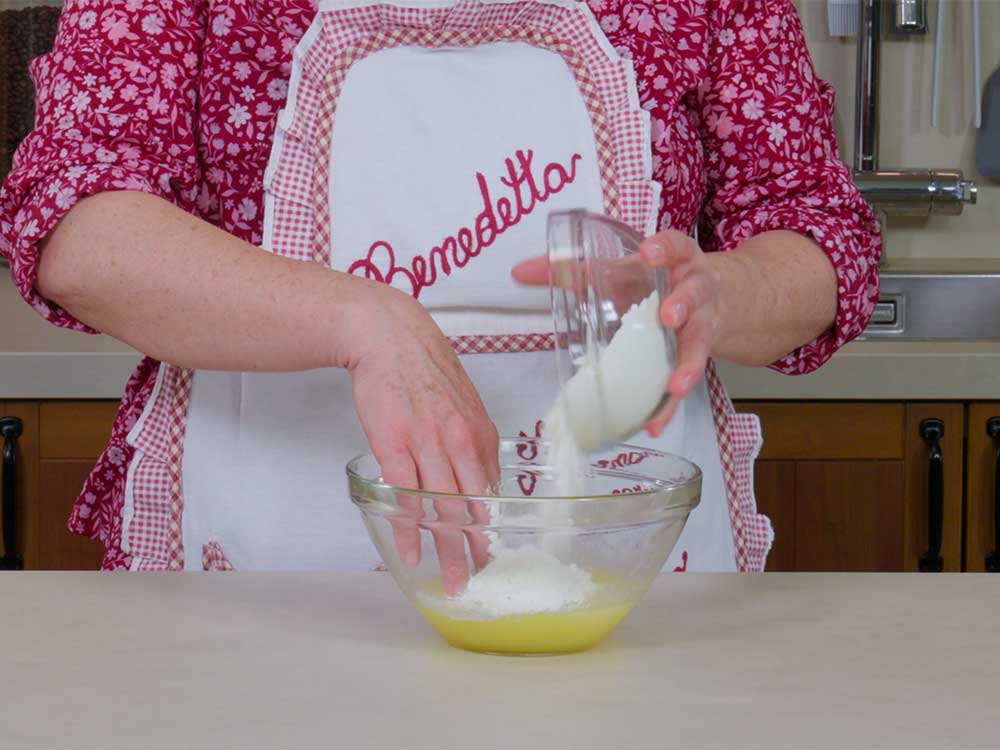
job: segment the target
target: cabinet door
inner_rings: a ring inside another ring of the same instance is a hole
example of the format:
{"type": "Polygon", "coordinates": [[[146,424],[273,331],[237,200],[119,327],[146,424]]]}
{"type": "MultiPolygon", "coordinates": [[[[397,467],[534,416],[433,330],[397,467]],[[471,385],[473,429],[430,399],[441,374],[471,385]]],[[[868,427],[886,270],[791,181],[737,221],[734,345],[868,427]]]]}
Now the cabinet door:
{"type": "Polygon", "coordinates": [[[67,520],[74,502],[93,466],[106,444],[117,407],[113,401],[46,401],[41,404],[39,411],[40,431],[38,557],[38,568],[54,570],[97,569],[103,556],[103,547],[98,542],[70,533],[67,527],[67,520]]]}
{"type": "Polygon", "coordinates": [[[905,406],[900,403],[857,402],[754,402],[738,404],[739,409],[760,416],[764,433],[764,446],[755,470],[755,487],[759,509],[770,517],[775,530],[775,543],[768,561],[767,570],[828,571],[901,570],[903,565],[905,406]]]}
{"type": "Polygon", "coordinates": [[[95,462],[91,460],[42,460],[41,465],[42,486],[45,499],[40,509],[37,569],[46,570],[95,570],[100,568],[104,550],[100,543],[70,532],[67,527],[67,521],[74,503],[95,462]]]}
{"type": "Polygon", "coordinates": [[[758,510],[770,518],[775,536],[773,545],[767,559],[766,570],[778,572],[796,570],[796,538],[795,534],[796,512],[796,462],[790,461],[759,460],[754,468],[755,490],[758,510]]]}
{"type": "Polygon", "coordinates": [[[931,447],[923,428],[929,419],[940,419],[944,429],[939,445],[943,461],[941,536],[941,554],[944,572],[957,572],[962,570],[962,553],[963,516],[962,512],[965,424],[965,405],[960,403],[911,403],[906,406],[906,506],[905,571],[920,571],[920,559],[928,551],[931,537],[932,517],[931,511],[932,497],[930,462],[931,447]]]}
{"type": "Polygon", "coordinates": [[[996,531],[997,511],[997,483],[1000,479],[996,470],[997,449],[1000,438],[996,438],[998,423],[990,420],[1000,420],[1000,401],[969,404],[968,419],[966,508],[966,570],[980,572],[987,570],[986,559],[996,553],[1000,544],[996,531]]]}
{"type": "Polygon", "coordinates": [[[759,510],[770,517],[775,531],[775,541],[767,563],[767,571],[897,571],[902,569],[904,532],[903,513],[904,462],[891,460],[844,461],[759,461],[755,470],[755,484],[759,510]]]}
{"type": "Polygon", "coordinates": [[[884,460],[844,460],[840,461],[801,461],[796,467],[795,569],[805,571],[891,572],[903,569],[904,513],[904,465],[902,461],[884,460]]]}
{"type": "Polygon", "coordinates": [[[768,562],[768,570],[881,571],[917,571],[930,543],[930,446],[920,431],[925,419],[941,419],[945,432],[937,442],[942,458],[940,554],[944,571],[961,571],[964,406],[960,403],[808,402],[741,402],[737,408],[760,415],[764,432],[764,446],[754,474],[759,508],[771,517],[776,533],[775,547],[768,562]]]}

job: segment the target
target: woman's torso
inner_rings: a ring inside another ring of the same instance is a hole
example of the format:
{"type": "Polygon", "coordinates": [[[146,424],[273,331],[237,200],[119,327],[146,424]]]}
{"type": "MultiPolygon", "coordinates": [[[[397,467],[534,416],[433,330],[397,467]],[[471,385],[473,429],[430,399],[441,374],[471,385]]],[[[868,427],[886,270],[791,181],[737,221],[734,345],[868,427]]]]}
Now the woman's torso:
{"type": "MultiPolygon", "coordinates": [[[[242,2],[224,0],[208,4],[205,37],[199,65],[195,135],[200,171],[192,200],[197,214],[241,238],[258,245],[263,237],[263,176],[271,150],[278,110],[283,106],[287,94],[291,54],[316,13],[309,0],[242,2]]],[[[628,3],[605,0],[593,0],[589,3],[610,43],[635,67],[640,105],[651,113],[653,177],[661,186],[660,225],[692,230],[705,196],[705,163],[697,113],[689,103],[707,71],[708,13],[700,1],[673,3],[662,9],[655,3],[628,3]]],[[[124,437],[151,392],[156,369],[147,361],[130,384],[109,451],[102,460],[82,497],[70,525],[78,531],[102,536],[110,548],[106,566],[128,565],[128,557],[117,545],[123,507],[122,491],[131,450],[124,437]]],[[[161,74],[167,86],[170,78],[169,65],[161,74]]]]}
{"type": "MultiPolygon", "coordinates": [[[[330,202],[329,256],[333,268],[383,276],[386,252],[404,270],[414,252],[413,271],[384,277],[425,304],[448,335],[477,338],[482,348],[461,359],[502,434],[531,434],[556,394],[551,351],[495,349],[494,337],[540,336],[551,327],[546,293],[521,291],[509,279],[509,268],[544,238],[544,214],[537,205],[619,210],[616,194],[623,194],[621,210],[647,232],[655,231],[659,216],[656,191],[641,199],[653,171],[649,145],[616,153],[612,166],[596,159],[594,123],[560,54],[518,43],[451,48],[447,57],[410,48],[382,51],[351,66],[332,109],[319,105],[308,92],[330,90],[321,71],[343,59],[339,46],[359,23],[371,34],[368,17],[391,25],[417,15],[385,11],[369,16],[346,9],[329,11],[314,23],[302,47],[280,123],[264,182],[268,195],[263,236],[252,240],[291,258],[312,257],[300,220],[289,223],[287,211],[301,211],[303,196],[313,194],[310,163],[329,163],[330,178],[320,177],[311,232],[323,236],[320,206],[330,202]],[[452,223],[466,220],[465,211],[492,210],[494,201],[518,205],[516,217],[498,224],[490,245],[448,268],[447,253],[419,257],[443,273],[425,274],[427,285],[416,282],[418,250],[455,231],[452,223]],[[330,156],[316,134],[324,129],[315,112],[336,111],[330,156]],[[380,263],[352,262],[370,243],[380,263]],[[478,178],[480,199],[469,194],[469,174],[478,178]],[[493,174],[506,157],[508,178],[493,174]],[[298,138],[312,145],[299,156],[298,138]],[[521,205],[528,185],[533,198],[521,205]]],[[[237,569],[368,567],[377,562],[353,508],[339,501],[343,465],[367,443],[353,413],[349,376],[339,371],[262,375],[194,372],[183,449],[183,542],[186,568],[201,568],[206,545],[219,546],[237,569]]],[[[227,99],[201,131],[244,137],[243,144],[218,137],[201,144],[220,165],[240,165],[240,173],[257,174],[244,160],[260,158],[256,137],[267,129],[250,114],[269,115],[273,105],[252,98],[239,79],[256,81],[269,99],[284,99],[283,78],[255,76],[246,57],[248,41],[255,40],[252,58],[271,73],[278,40],[231,39],[241,22],[227,14],[211,19],[204,76],[218,92],[246,94],[244,103],[227,99]],[[223,39],[242,56],[214,76],[212,49],[223,39]]],[[[703,386],[664,436],[649,446],[689,456],[705,469],[705,495],[685,537],[695,569],[734,569],[732,536],[708,391],[703,386]]],[[[605,42],[585,13],[552,10],[534,20],[505,20],[512,33],[536,33],[555,12],[583,38],[578,65],[617,67],[619,52],[594,53],[584,39],[590,33],[605,42]]],[[[609,123],[611,144],[625,134],[622,123],[639,123],[635,82],[597,83],[609,123]]],[[[443,25],[500,23],[485,4],[450,16],[428,8],[443,25]]],[[[231,220],[243,223],[256,210],[238,204],[231,220]]],[[[234,208],[206,193],[206,210],[234,208]]],[[[684,136],[693,132],[682,111],[675,115],[684,136]]],[[[213,98],[203,90],[202,108],[212,110],[213,98]]],[[[649,144],[652,118],[642,140],[649,144]]]]}

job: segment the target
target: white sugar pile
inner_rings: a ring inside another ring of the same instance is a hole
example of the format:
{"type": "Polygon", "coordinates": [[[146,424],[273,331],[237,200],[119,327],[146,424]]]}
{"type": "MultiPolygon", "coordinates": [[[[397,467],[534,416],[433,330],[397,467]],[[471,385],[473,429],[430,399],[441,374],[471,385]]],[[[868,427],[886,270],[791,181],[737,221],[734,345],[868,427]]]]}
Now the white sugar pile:
{"type": "Polygon", "coordinates": [[[462,594],[449,600],[448,609],[460,615],[488,618],[494,618],[522,614],[573,610],[581,606],[594,591],[597,585],[589,573],[574,564],[565,564],[551,554],[534,547],[513,548],[499,547],[490,563],[472,578],[462,594]]]}

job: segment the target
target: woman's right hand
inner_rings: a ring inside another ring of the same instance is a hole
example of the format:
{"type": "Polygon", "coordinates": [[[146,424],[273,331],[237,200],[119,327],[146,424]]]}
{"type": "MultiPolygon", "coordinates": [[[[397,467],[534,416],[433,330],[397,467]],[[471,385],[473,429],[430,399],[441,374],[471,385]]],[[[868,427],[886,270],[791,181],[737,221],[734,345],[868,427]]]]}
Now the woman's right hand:
{"type": "MultiPolygon", "coordinates": [[[[364,331],[359,331],[358,353],[351,368],[355,408],[373,453],[382,468],[383,480],[392,485],[460,495],[481,495],[499,480],[498,434],[476,390],[447,339],[418,301],[388,286],[380,286],[364,331]]],[[[433,534],[445,586],[449,593],[460,591],[469,577],[463,533],[438,531],[433,534]]],[[[403,563],[416,566],[420,559],[420,531],[416,524],[422,514],[419,497],[400,498],[410,517],[395,522],[396,544],[403,563]]],[[[476,523],[485,523],[484,510],[478,503],[439,500],[435,508],[442,521],[464,525],[467,509],[476,523]]],[[[474,564],[480,567],[487,563],[487,540],[482,534],[468,535],[474,564]]]]}

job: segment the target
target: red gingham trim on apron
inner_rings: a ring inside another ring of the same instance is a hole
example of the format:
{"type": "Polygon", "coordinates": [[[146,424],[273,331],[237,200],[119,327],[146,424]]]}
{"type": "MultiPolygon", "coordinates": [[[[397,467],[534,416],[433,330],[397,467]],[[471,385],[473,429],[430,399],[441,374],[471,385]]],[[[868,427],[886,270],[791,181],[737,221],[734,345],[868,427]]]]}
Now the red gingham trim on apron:
{"type": "Polygon", "coordinates": [[[179,372],[177,384],[177,391],[170,424],[170,451],[169,455],[170,475],[170,518],[167,540],[169,569],[174,570],[183,569],[184,554],[181,523],[183,504],[182,481],[182,453],[193,374],[192,370],[184,369],[179,372]]]}
{"type": "Polygon", "coordinates": [[[166,544],[170,518],[170,476],[167,462],[150,455],[137,453],[131,489],[134,513],[127,525],[127,551],[132,555],[133,561],[139,560],[164,570],[169,559],[166,544]]]}
{"type": "MultiPolygon", "coordinates": [[[[472,29],[439,26],[442,9],[425,9],[424,13],[388,6],[376,11],[365,8],[354,22],[370,28],[386,24],[411,24],[353,38],[343,28],[352,24],[327,24],[323,30],[331,38],[314,41],[305,55],[302,69],[323,70],[321,96],[309,98],[306,82],[300,80],[288,137],[281,137],[280,156],[268,188],[276,194],[290,196],[289,200],[276,199],[273,204],[274,226],[272,242],[276,251],[330,265],[331,221],[328,198],[330,149],[337,104],[350,67],[375,52],[403,45],[467,47],[497,41],[522,41],[560,54],[574,76],[592,121],[606,213],[642,230],[657,207],[656,187],[649,181],[649,130],[645,114],[631,107],[627,94],[628,80],[621,65],[593,74],[577,48],[606,58],[587,23],[564,23],[559,35],[530,25],[514,26],[506,25],[472,29]],[[302,253],[303,239],[312,234],[312,253],[302,253]],[[312,206],[311,217],[302,209],[308,198],[312,206]],[[307,144],[308,133],[295,131],[313,130],[313,141],[307,144]],[[339,45],[343,47],[334,56],[329,48],[339,45]],[[431,27],[421,27],[432,16],[431,27]],[[295,127],[302,118],[308,125],[295,127]],[[605,103],[615,108],[611,113],[605,103]]],[[[452,336],[452,348],[459,354],[498,353],[541,351],[554,349],[551,335],[542,334],[452,336]]],[[[460,25],[477,19],[503,22],[517,3],[499,4],[485,17],[483,4],[456,5],[446,21],[460,25]]],[[[551,25],[558,16],[582,20],[583,7],[565,8],[550,5],[551,17],[538,20],[551,25]]]]}
{"type": "Polygon", "coordinates": [[[444,47],[472,47],[493,42],[525,42],[560,54],[574,75],[591,118],[594,130],[606,214],[616,218],[622,218],[611,130],[600,92],[584,62],[571,46],[550,32],[531,28],[500,27],[469,30],[442,28],[405,28],[386,30],[370,36],[340,52],[324,77],[315,151],[318,158],[315,163],[312,194],[315,219],[313,242],[313,260],[326,265],[330,264],[329,155],[336,110],[342,87],[351,66],[376,52],[404,45],[414,45],[431,48],[444,47]]]}
{"type": "Polygon", "coordinates": [[[203,545],[202,552],[202,567],[204,571],[233,571],[231,563],[226,558],[218,541],[213,540],[203,545]]]}
{"type": "MultiPolygon", "coordinates": [[[[442,46],[471,46],[496,41],[520,41],[559,53],[575,77],[592,122],[606,212],[643,231],[654,223],[658,202],[658,186],[652,183],[648,117],[629,96],[629,88],[634,86],[630,62],[614,54],[584,4],[494,3],[460,2],[452,6],[415,8],[385,4],[320,11],[320,27],[311,28],[296,55],[299,67],[288,105],[279,118],[276,148],[264,180],[272,214],[271,250],[285,256],[329,264],[330,222],[328,194],[329,154],[339,94],[351,66],[375,52],[403,45],[442,46]]],[[[453,336],[452,346],[460,354],[540,351],[553,348],[541,335],[453,336]]]]}
{"type": "Polygon", "coordinates": [[[454,351],[459,354],[509,353],[546,351],[554,349],[554,333],[538,333],[537,334],[479,335],[454,336],[449,339],[454,351]]]}
{"type": "Polygon", "coordinates": [[[773,530],[768,516],[758,513],[753,488],[753,467],[761,446],[761,432],[759,419],[755,415],[737,413],[717,373],[714,363],[710,362],[705,375],[714,417],[732,526],[737,568],[742,572],[759,572],[764,570],[767,556],[773,541],[773,530]]]}
{"type": "Polygon", "coordinates": [[[131,486],[132,513],[127,525],[128,550],[132,556],[136,570],[179,570],[183,568],[183,545],[181,523],[183,502],[181,457],[193,371],[162,364],[166,368],[161,386],[134,442],[137,451],[131,486]]]}

